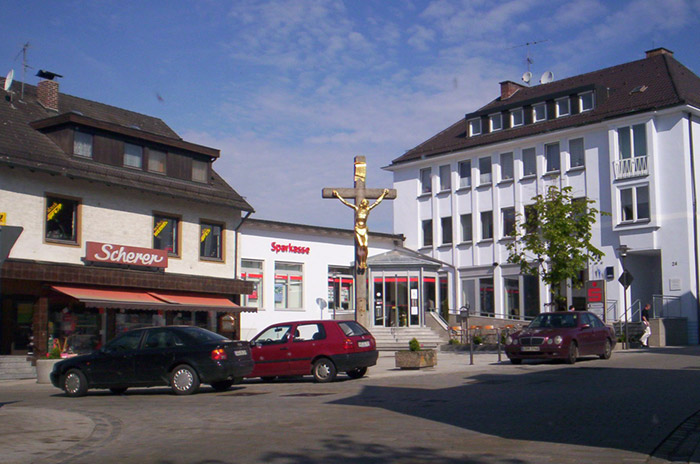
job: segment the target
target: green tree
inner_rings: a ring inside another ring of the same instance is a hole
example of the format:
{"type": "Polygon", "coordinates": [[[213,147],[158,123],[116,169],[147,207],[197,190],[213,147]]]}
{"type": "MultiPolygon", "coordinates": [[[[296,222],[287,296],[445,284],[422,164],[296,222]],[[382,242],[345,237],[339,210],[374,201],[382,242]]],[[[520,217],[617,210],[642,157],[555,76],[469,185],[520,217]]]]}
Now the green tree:
{"type": "Polygon", "coordinates": [[[561,284],[569,279],[575,288],[580,288],[583,283],[580,279],[580,273],[591,263],[599,263],[604,254],[591,243],[592,229],[598,214],[608,215],[591,206],[596,202],[586,198],[573,198],[571,187],[558,188],[550,185],[545,195],[538,195],[533,198],[534,203],[525,207],[525,215],[518,214],[516,227],[512,235],[514,240],[507,245],[509,253],[508,262],[518,264],[523,274],[537,275],[553,289],[555,302],[560,306],[565,305],[565,297],[561,293],[561,284]]]}

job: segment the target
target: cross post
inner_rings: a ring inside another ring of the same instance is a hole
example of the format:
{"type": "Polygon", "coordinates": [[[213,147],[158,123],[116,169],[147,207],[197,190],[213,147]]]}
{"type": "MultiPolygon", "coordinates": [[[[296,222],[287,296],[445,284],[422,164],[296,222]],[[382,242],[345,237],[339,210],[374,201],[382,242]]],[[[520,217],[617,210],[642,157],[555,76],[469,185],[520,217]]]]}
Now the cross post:
{"type": "Polygon", "coordinates": [[[377,206],[383,199],[396,199],[396,189],[369,189],[365,188],[366,172],[366,160],[364,156],[356,156],[354,160],[354,188],[322,188],[322,198],[337,198],[345,205],[354,209],[355,213],[354,221],[355,241],[355,262],[354,271],[356,287],[355,296],[355,319],[365,327],[369,327],[370,323],[368,311],[367,298],[368,294],[367,283],[366,263],[368,251],[368,234],[367,221],[370,210],[377,206]],[[377,200],[371,205],[368,200],[377,200]],[[348,199],[354,199],[354,204],[349,202],[348,199]]]}

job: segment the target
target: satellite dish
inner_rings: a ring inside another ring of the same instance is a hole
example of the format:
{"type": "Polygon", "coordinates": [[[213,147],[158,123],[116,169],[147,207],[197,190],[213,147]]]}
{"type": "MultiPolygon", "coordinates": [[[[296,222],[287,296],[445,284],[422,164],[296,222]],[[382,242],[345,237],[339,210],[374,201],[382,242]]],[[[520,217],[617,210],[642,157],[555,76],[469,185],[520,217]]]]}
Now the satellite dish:
{"type": "Polygon", "coordinates": [[[529,84],[531,80],[532,76],[532,74],[529,70],[522,75],[522,79],[524,82],[529,84]]]}
{"type": "Polygon", "coordinates": [[[14,71],[12,68],[8,73],[5,79],[4,89],[7,93],[8,92],[13,82],[14,75],[14,71]]]}
{"type": "Polygon", "coordinates": [[[546,84],[551,82],[554,80],[554,76],[552,72],[551,71],[547,71],[541,76],[540,83],[542,84],[546,84]]]}

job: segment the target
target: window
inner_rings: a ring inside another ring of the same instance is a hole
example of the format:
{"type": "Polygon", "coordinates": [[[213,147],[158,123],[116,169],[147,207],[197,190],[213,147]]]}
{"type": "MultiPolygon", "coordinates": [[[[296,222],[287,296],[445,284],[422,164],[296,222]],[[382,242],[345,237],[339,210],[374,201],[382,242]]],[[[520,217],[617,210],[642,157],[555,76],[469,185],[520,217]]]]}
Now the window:
{"type": "Polygon", "coordinates": [[[507,153],[501,153],[500,158],[501,180],[513,180],[513,155],[512,151],[507,153]]]}
{"type": "Polygon", "coordinates": [[[291,324],[286,324],[284,325],[276,325],[271,327],[267,329],[253,340],[263,345],[279,344],[283,344],[288,342],[290,336],[291,324]]]}
{"type": "Polygon", "coordinates": [[[177,256],[179,253],[179,219],[175,217],[160,215],[154,215],[153,242],[153,248],[167,251],[171,255],[177,256]]]}
{"type": "Polygon", "coordinates": [[[354,310],[354,286],[353,271],[351,267],[328,266],[328,310],[354,310]]]}
{"type": "Polygon", "coordinates": [[[149,149],[148,154],[148,169],[150,172],[165,173],[166,171],[166,160],[167,154],[162,151],[149,149]]]}
{"type": "Polygon", "coordinates": [[[547,118],[546,103],[541,103],[533,105],[532,110],[533,118],[533,122],[538,122],[545,121],[547,118]]]}
{"type": "Polygon", "coordinates": [[[442,241],[442,245],[447,245],[452,243],[452,217],[441,217],[442,241]]]}
{"type": "Polygon", "coordinates": [[[200,223],[200,257],[208,259],[222,260],[222,248],[223,250],[222,241],[222,232],[223,228],[221,225],[208,223],[200,223]]]}
{"type": "Polygon", "coordinates": [[[621,218],[622,222],[627,222],[648,221],[650,217],[649,188],[647,184],[630,188],[620,189],[621,218]]]}
{"type": "Polygon", "coordinates": [[[208,171],[209,163],[204,161],[198,160],[192,160],[192,180],[196,182],[204,183],[208,183],[208,171]]]}
{"type": "Polygon", "coordinates": [[[62,241],[66,242],[77,243],[78,217],[78,201],[52,196],[47,196],[46,201],[45,232],[45,238],[50,241],[62,241]]]}
{"type": "Polygon", "coordinates": [[[312,323],[303,323],[296,326],[294,335],[293,342],[305,342],[317,340],[322,340],[326,338],[326,333],[324,328],[322,324],[312,323]]]}
{"type": "Polygon", "coordinates": [[[461,231],[462,229],[461,242],[470,242],[473,240],[472,227],[472,214],[462,214],[460,217],[461,231]]]}
{"type": "Polygon", "coordinates": [[[142,168],[143,152],[143,148],[142,146],[126,143],[124,145],[124,158],[123,162],[125,166],[141,169],[142,168]]]}
{"type": "Polygon", "coordinates": [[[451,169],[449,165],[444,165],[439,167],[440,191],[451,191],[451,169]]]}
{"type": "Polygon", "coordinates": [[[74,146],[73,151],[75,155],[88,158],[92,158],[93,154],[93,138],[92,134],[82,132],[74,131],[74,146]]]}
{"type": "Polygon", "coordinates": [[[639,124],[637,125],[618,128],[619,158],[622,159],[628,159],[632,157],[642,157],[647,155],[647,148],[645,126],[644,124],[639,124]]]}
{"type": "Polygon", "coordinates": [[[504,238],[512,236],[515,234],[515,208],[511,207],[507,208],[502,208],[502,233],[504,238]]]}
{"type": "Polygon", "coordinates": [[[459,171],[460,181],[459,188],[467,188],[471,187],[471,163],[470,159],[465,161],[459,162],[458,167],[459,171]]]}
{"type": "Polygon", "coordinates": [[[473,136],[481,134],[481,119],[477,118],[468,121],[468,125],[469,135],[473,136]]]}
{"type": "Polygon", "coordinates": [[[507,317],[520,318],[521,314],[520,315],[519,303],[520,295],[519,280],[517,276],[512,277],[503,277],[503,288],[505,293],[504,298],[505,310],[505,314],[507,317]]]}
{"type": "Polygon", "coordinates": [[[431,168],[420,169],[420,172],[421,194],[429,194],[432,192],[431,183],[431,168]]]}
{"type": "Polygon", "coordinates": [[[570,115],[570,102],[569,97],[566,97],[555,100],[556,117],[560,117],[570,115]]]}
{"type": "Polygon", "coordinates": [[[522,151],[523,169],[523,176],[532,176],[536,175],[536,153],[535,148],[527,148],[522,151]]]}
{"type": "Polygon", "coordinates": [[[545,148],[546,164],[547,162],[546,172],[548,173],[560,171],[560,147],[558,142],[555,143],[547,144],[546,143],[545,148]]]}
{"type": "Polygon", "coordinates": [[[526,233],[530,234],[536,232],[539,227],[538,213],[535,205],[525,205],[524,210],[524,223],[523,225],[526,233]]]}
{"type": "Polygon", "coordinates": [[[496,114],[489,115],[490,129],[490,131],[497,131],[503,129],[502,116],[500,113],[498,113],[496,114]]]}
{"type": "Polygon", "coordinates": [[[241,295],[242,299],[242,304],[245,306],[261,308],[263,307],[263,262],[257,260],[241,259],[241,278],[249,282],[253,282],[253,290],[251,294],[247,295],[241,295]]]}
{"type": "Polygon", "coordinates": [[[493,278],[478,278],[479,283],[480,305],[480,315],[491,315],[495,314],[494,291],[494,282],[493,278]]]}
{"type": "Polygon", "coordinates": [[[423,247],[433,246],[432,220],[431,219],[422,221],[423,243],[423,247]]]}
{"type": "Polygon", "coordinates": [[[515,127],[523,125],[524,120],[523,109],[521,108],[517,108],[519,109],[511,110],[510,114],[511,122],[511,127],[515,127]]]}
{"type": "Polygon", "coordinates": [[[578,99],[579,97],[579,102],[580,112],[584,112],[592,110],[594,107],[594,93],[592,91],[579,94],[578,99]]]}
{"type": "Polygon", "coordinates": [[[583,167],[585,164],[585,159],[584,142],[583,138],[569,140],[570,168],[583,167]]]}
{"type": "Polygon", "coordinates": [[[275,262],[275,285],[274,289],[275,305],[275,309],[301,309],[303,306],[302,290],[303,291],[303,264],[275,262]]]}
{"type": "Polygon", "coordinates": [[[479,158],[480,181],[480,185],[486,185],[492,183],[492,174],[491,157],[479,158]]]}
{"type": "Polygon", "coordinates": [[[482,230],[481,239],[484,240],[493,239],[493,211],[487,211],[485,212],[481,212],[481,220],[482,230]]]}

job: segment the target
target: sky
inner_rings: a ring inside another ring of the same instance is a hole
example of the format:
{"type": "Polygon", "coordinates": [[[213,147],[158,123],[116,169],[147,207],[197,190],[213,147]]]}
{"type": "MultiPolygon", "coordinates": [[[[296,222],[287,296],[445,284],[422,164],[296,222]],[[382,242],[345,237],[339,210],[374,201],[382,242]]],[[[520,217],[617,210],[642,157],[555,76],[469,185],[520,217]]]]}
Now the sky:
{"type": "MultiPolygon", "coordinates": [[[[336,200],[320,198],[323,187],[352,187],[354,156],[367,158],[367,188],[392,187],[392,174],[384,169],[391,161],[500,95],[499,81],[520,81],[530,58],[533,83],[547,70],[559,79],[643,58],[646,49],[668,47],[679,61],[700,76],[700,0],[525,0],[505,1],[481,0],[370,1],[308,0],[232,1],[196,0],[178,1],[2,0],[0,75],[14,69],[16,79],[35,85],[39,68],[58,73],[61,92],[161,118],[185,140],[221,150],[213,168],[256,209],[253,218],[352,229],[353,212],[336,200]],[[27,42],[27,71],[23,73],[21,49],[27,42]]],[[[392,232],[392,201],[387,200],[370,214],[369,231],[392,232]]]]}

